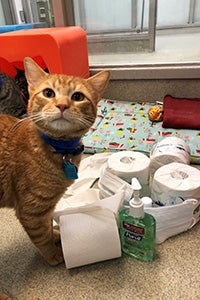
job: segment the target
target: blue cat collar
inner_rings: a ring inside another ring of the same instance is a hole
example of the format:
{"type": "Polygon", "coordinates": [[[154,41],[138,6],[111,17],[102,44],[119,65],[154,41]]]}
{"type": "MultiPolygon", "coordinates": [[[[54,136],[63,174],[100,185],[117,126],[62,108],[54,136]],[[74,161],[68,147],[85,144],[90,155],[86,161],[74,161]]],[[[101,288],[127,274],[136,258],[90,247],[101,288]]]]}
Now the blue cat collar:
{"type": "Polygon", "coordinates": [[[52,151],[57,154],[67,155],[68,154],[74,155],[78,155],[82,153],[84,151],[84,147],[81,143],[80,145],[81,139],[82,138],[75,138],[67,140],[58,140],[51,138],[45,134],[41,132],[40,131],[40,136],[51,146],[56,150],[52,151]]]}

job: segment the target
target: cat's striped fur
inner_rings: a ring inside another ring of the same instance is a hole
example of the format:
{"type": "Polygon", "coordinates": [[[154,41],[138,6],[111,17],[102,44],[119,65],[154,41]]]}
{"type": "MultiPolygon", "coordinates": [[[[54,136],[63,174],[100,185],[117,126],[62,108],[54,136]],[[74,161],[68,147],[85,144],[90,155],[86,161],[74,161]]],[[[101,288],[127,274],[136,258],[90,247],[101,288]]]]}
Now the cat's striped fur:
{"type": "MultiPolygon", "coordinates": [[[[20,120],[8,115],[0,115],[0,207],[9,207],[15,209],[17,217],[33,242],[47,262],[52,265],[56,265],[62,262],[63,258],[61,250],[56,244],[59,240],[59,232],[52,229],[52,214],[56,204],[66,190],[73,182],[73,180],[67,180],[62,169],[63,159],[63,155],[53,153],[52,147],[45,142],[41,137],[39,131],[54,139],[68,140],[72,138],[80,137],[87,132],[95,120],[97,108],[97,104],[106,85],[109,79],[109,71],[103,71],[88,79],[83,79],[76,77],[63,75],[47,74],[30,58],[25,58],[25,72],[29,87],[30,98],[28,104],[28,117],[22,120],[20,120]]],[[[78,167],[82,155],[69,155],[69,159],[78,167]]]]}

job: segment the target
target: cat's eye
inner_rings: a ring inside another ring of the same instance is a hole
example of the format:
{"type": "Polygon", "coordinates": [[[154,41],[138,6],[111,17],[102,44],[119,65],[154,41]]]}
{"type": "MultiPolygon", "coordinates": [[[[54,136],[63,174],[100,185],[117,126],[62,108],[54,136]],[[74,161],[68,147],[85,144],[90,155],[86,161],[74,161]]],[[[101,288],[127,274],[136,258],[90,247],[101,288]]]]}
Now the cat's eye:
{"type": "Polygon", "coordinates": [[[79,92],[75,92],[72,96],[71,99],[75,101],[80,101],[84,100],[85,97],[83,93],[79,92]]]}
{"type": "Polygon", "coordinates": [[[48,98],[52,98],[55,97],[55,93],[52,89],[48,88],[47,88],[43,90],[43,95],[48,98]]]}

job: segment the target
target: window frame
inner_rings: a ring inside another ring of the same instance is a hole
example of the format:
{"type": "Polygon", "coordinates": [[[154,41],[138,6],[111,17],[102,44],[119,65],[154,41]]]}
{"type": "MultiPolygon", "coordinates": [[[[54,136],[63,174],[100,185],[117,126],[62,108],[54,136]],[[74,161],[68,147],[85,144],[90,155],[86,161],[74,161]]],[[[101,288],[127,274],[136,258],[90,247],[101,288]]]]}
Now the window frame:
{"type": "MultiPolygon", "coordinates": [[[[133,15],[132,20],[132,30],[128,31],[123,31],[117,32],[113,31],[97,33],[87,33],[89,48],[89,52],[98,53],[99,43],[103,44],[105,52],[112,52],[112,50],[116,49],[116,45],[120,50],[123,46],[124,40],[136,42],[138,41],[140,43],[139,50],[147,51],[151,52],[155,51],[155,41],[156,19],[156,14],[157,0],[149,0],[149,20],[148,29],[144,29],[142,24],[138,33],[136,28],[134,30],[135,22],[135,12],[134,8],[136,5],[136,0],[131,0],[132,6],[133,15]]],[[[73,0],[52,0],[52,2],[54,13],[55,26],[64,26],[75,25],[74,8],[73,0]]],[[[81,0],[79,3],[81,6],[80,10],[81,10],[80,18],[82,21],[81,27],[85,30],[87,30],[84,22],[85,10],[84,4],[81,0]]],[[[130,49],[132,53],[133,49],[130,48],[130,43],[126,50],[130,49]]],[[[132,46],[135,48],[135,45],[132,46]]]]}
{"type": "MultiPolygon", "coordinates": [[[[188,62],[176,62],[170,63],[166,62],[154,63],[151,62],[142,64],[133,63],[129,64],[124,64],[123,66],[115,64],[111,65],[107,65],[103,63],[98,65],[90,64],[90,71],[92,75],[101,70],[108,69],[111,71],[111,79],[116,80],[120,80],[161,79],[200,79],[200,61],[194,61],[188,62]]],[[[73,12],[73,0],[52,0],[53,7],[54,11],[55,21],[55,26],[72,26],[75,24],[75,20],[73,12]],[[68,16],[63,13],[67,11],[68,12],[68,16]]],[[[190,0],[190,12],[188,18],[189,26],[187,26],[190,30],[197,26],[193,23],[194,17],[194,8],[195,0],[190,0]]],[[[152,31],[151,34],[154,40],[153,45],[150,45],[151,49],[155,49],[155,38],[156,30],[152,31]]],[[[151,15],[148,19],[155,23],[157,10],[155,8],[154,21],[152,21],[151,15]]],[[[175,30],[180,29],[186,26],[176,26],[175,30]]],[[[170,26],[163,29],[158,32],[164,32],[167,28],[171,28],[173,30],[170,26]]],[[[157,4],[157,0],[149,0],[154,2],[154,6],[157,4]]]]}

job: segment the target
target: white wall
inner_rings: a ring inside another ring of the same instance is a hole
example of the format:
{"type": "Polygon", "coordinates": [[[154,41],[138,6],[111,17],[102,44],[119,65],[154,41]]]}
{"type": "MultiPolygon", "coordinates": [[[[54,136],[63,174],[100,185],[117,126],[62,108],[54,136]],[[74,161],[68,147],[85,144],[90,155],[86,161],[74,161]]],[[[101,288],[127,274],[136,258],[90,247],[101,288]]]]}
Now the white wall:
{"type": "Polygon", "coordinates": [[[0,1],[0,25],[5,25],[5,20],[2,8],[1,0],[0,1]]]}

